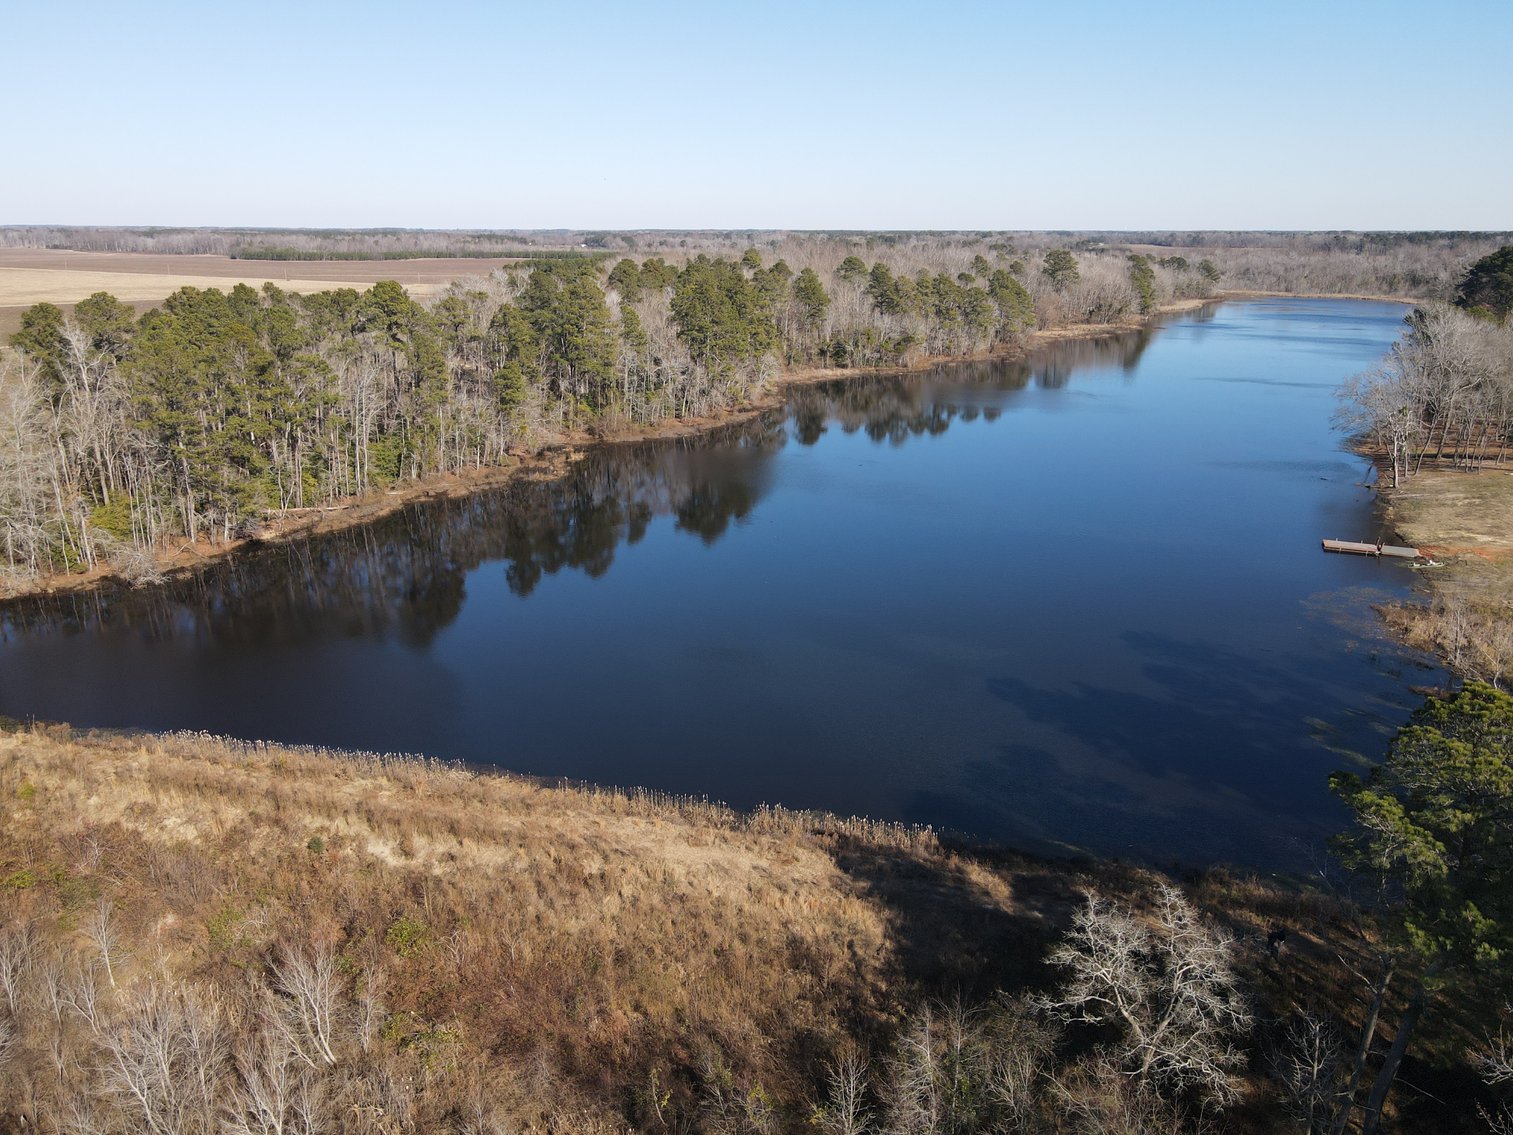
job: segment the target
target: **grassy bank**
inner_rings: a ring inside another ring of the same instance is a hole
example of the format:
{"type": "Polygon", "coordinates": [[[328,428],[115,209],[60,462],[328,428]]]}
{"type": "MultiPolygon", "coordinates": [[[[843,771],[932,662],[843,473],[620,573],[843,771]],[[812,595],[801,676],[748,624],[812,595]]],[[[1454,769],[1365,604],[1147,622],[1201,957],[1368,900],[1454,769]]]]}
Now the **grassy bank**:
{"type": "Polygon", "coordinates": [[[1390,608],[1383,613],[1391,629],[1412,646],[1439,654],[1456,673],[1506,686],[1513,664],[1513,472],[1494,468],[1475,472],[1440,469],[1423,470],[1397,488],[1384,491],[1390,525],[1434,562],[1420,573],[1428,590],[1428,602],[1390,608]]]}
{"type": "MultiPolygon", "coordinates": [[[[87,1111],[97,1131],[135,1129],[120,1043],[174,1045],[216,1073],[215,1113],[246,1107],[251,1086],[302,1083],[322,1123],[285,1130],[420,1131],[835,1131],[836,1069],[865,1068],[863,1093],[878,1130],[897,1130],[911,1037],[963,1037],[995,1060],[1022,1052],[1033,1075],[1021,1085],[1025,1130],[1172,1130],[1172,1112],[1086,1060],[1091,1033],[1051,1034],[1038,1016],[1002,1000],[1046,990],[1059,979],[1045,958],[1091,890],[1147,913],[1156,875],[1114,863],[1051,861],[944,844],[929,831],[769,810],[742,816],[709,804],[479,775],[426,762],[300,750],[192,736],[78,736],[58,726],[0,734],[0,1022],[23,1042],[0,1051],[0,1129],[67,1129],[63,1116],[87,1111]],[[325,999],[327,1056],[290,1011],[309,988],[325,999]],[[1150,1113],[1117,1128],[1076,1121],[1068,1100],[1103,1115],[1150,1113]]],[[[1346,1020],[1359,1016],[1371,945],[1350,907],[1321,894],[1217,873],[1188,881],[1188,897],[1234,937],[1233,960],[1255,1018],[1224,1127],[1241,1131],[1284,1130],[1274,1058],[1299,1007],[1330,1007],[1346,1020]],[[1287,931],[1280,955],[1267,950],[1269,931],[1287,931]]],[[[1012,1069],[997,1065],[975,1089],[1007,1091],[1012,1069]]],[[[1432,1070],[1416,1069],[1424,1085],[1443,1091],[1432,1070]]]]}

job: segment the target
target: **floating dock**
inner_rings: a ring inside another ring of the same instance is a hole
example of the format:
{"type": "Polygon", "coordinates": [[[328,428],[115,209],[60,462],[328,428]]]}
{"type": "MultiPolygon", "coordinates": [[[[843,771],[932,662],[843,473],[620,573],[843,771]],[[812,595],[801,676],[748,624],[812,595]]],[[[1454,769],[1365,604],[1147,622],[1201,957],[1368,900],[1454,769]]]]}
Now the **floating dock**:
{"type": "Polygon", "coordinates": [[[1350,554],[1411,559],[1419,558],[1421,552],[1412,547],[1394,546],[1376,543],[1366,543],[1324,539],[1322,543],[1324,551],[1350,554]]]}

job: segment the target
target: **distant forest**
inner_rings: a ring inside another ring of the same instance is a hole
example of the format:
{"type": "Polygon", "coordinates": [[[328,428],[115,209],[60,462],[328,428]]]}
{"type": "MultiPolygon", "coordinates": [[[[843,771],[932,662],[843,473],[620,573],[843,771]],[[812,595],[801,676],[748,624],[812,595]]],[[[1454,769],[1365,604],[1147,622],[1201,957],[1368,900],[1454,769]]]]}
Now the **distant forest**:
{"type": "MultiPolygon", "coordinates": [[[[1444,298],[1489,242],[1477,234],[1388,240],[1379,234],[1274,236],[1280,243],[1191,249],[1149,243],[1113,245],[1095,233],[1029,241],[992,234],[785,235],[731,249],[750,234],[614,234],[622,243],[659,242],[679,248],[665,255],[583,255],[591,234],[444,234],[395,231],[339,234],[257,232],[260,241],[306,239],[334,256],[342,241],[368,241],[404,256],[404,243],[472,240],[542,238],[530,261],[460,281],[423,304],[394,282],[296,296],[276,288],[183,289],[143,314],[100,292],[67,313],[45,302],[28,310],[0,372],[0,568],[20,577],[108,566],[130,577],[152,575],[155,554],[174,541],[229,541],[287,510],[308,509],[399,482],[503,463],[513,448],[534,448],[575,431],[608,434],[673,419],[702,418],[752,402],[784,367],[889,367],[1005,349],[1033,330],[1080,324],[1111,325],[1225,288],[1444,298]]],[[[153,250],[211,251],[192,243],[246,240],[250,231],[2,229],[0,242],[96,241],[153,250]]]]}
{"type": "MultiPolygon", "coordinates": [[[[724,230],[541,230],[305,229],[51,226],[0,226],[0,248],[51,248],[83,251],[173,254],[217,254],[246,259],[312,260],[329,259],[492,258],[609,253],[737,256],[749,246],[792,261],[795,247],[842,247],[859,254],[897,249],[948,248],[971,254],[1001,242],[1025,249],[1066,248],[1074,252],[1161,249],[1215,256],[1233,287],[1284,290],[1271,284],[1286,268],[1273,253],[1286,253],[1285,259],[1317,275],[1323,262],[1343,257],[1353,260],[1359,281],[1368,269],[1388,291],[1424,297],[1413,290],[1445,279],[1446,258],[1462,265],[1513,241],[1513,232],[1418,232],[1098,231],[964,231],[960,232],[724,230]]],[[[1323,278],[1339,276],[1338,263],[1323,278]]]]}

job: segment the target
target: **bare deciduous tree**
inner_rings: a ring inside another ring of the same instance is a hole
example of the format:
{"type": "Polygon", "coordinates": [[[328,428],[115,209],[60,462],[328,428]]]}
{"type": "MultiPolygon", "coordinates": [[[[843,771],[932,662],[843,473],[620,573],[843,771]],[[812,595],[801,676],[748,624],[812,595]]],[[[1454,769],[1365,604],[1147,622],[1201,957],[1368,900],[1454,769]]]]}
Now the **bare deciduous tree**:
{"type": "Polygon", "coordinates": [[[1173,1094],[1192,1089],[1219,1107],[1238,1098],[1232,1077],[1244,1060],[1233,1039],[1250,1029],[1251,1018],[1240,996],[1232,965],[1233,941],[1204,921],[1177,888],[1164,882],[1157,889],[1153,914],[1148,921],[1091,894],[1065,940],[1051,955],[1051,962],[1069,972],[1063,987],[1037,1003],[1057,1020],[1116,1026],[1123,1035],[1111,1046],[1121,1067],[1141,1085],[1173,1094]]]}
{"type": "Polygon", "coordinates": [[[225,1094],[229,1051],[228,1036],[219,1006],[187,985],[168,988],[154,984],[133,996],[124,1013],[100,1039],[106,1056],[105,1085],[142,1129],[156,1135],[197,1135],[216,1131],[225,1094]]]}
{"type": "Polygon", "coordinates": [[[883,1131],[890,1135],[954,1135],[959,1132],[1007,1129],[1033,1131],[1040,1100],[1040,1084],[1046,1073],[1055,1035],[1017,1003],[1007,1003],[974,1012],[957,1003],[940,1008],[927,1006],[909,1020],[887,1069],[883,1131]]]}
{"type": "Polygon", "coordinates": [[[13,1015],[19,1012],[37,951],[36,939],[30,924],[22,920],[0,928],[0,999],[13,1015]]]}
{"type": "MultiPolygon", "coordinates": [[[[1480,1050],[1471,1054],[1485,1084],[1495,1089],[1503,1089],[1513,1084],[1513,1039],[1505,1029],[1500,1029],[1496,1035],[1492,1036],[1480,1050]]],[[[1481,1113],[1493,1135],[1513,1135],[1513,1104],[1505,1100],[1494,1110],[1481,1107],[1481,1113]]]]}
{"type": "Polygon", "coordinates": [[[1284,1102],[1291,1114],[1306,1125],[1309,1135],[1326,1135],[1337,1130],[1337,1126],[1348,1113],[1351,1100],[1347,1054],[1337,1030],[1323,1016],[1306,1011],[1289,1024],[1276,1057],[1276,1073],[1284,1088],[1284,1102]]]}
{"type": "Polygon", "coordinates": [[[334,954],[328,947],[319,947],[311,951],[286,946],[273,966],[273,986],[281,996],[278,1013],[273,1018],[280,1021],[295,1051],[312,1067],[336,1064],[336,1018],[341,1006],[340,983],[334,954]]]}
{"type": "Polygon", "coordinates": [[[83,931],[96,948],[100,962],[104,967],[111,989],[117,988],[115,968],[126,956],[113,906],[109,899],[101,898],[82,927],[83,931]]]}
{"type": "Polygon", "coordinates": [[[867,1104],[869,1073],[869,1062],[856,1051],[847,1051],[828,1067],[827,1075],[829,1104],[816,1110],[813,1120],[816,1126],[828,1135],[864,1135],[871,1130],[871,1111],[867,1104]]]}
{"type": "Polygon", "coordinates": [[[226,1104],[225,1129],[228,1135],[312,1135],[318,1128],[321,1094],[319,1083],[302,1053],[291,1047],[284,1032],[271,1022],[265,1021],[249,1032],[244,1031],[235,1053],[236,1082],[226,1104]]]}

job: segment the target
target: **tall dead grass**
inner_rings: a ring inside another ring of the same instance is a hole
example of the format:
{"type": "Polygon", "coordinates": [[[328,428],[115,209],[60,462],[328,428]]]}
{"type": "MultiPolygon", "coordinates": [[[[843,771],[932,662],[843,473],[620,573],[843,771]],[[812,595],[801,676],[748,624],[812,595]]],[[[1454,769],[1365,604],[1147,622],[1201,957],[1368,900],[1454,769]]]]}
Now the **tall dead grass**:
{"type": "MultiPolygon", "coordinates": [[[[89,1131],[614,1132],[843,1130],[869,1108],[894,1131],[939,1084],[907,1061],[911,1036],[929,1064],[966,1045],[927,1027],[930,1001],[986,1005],[997,990],[1028,991],[1055,979],[1045,955],[1091,887],[1138,907],[1151,873],[1112,863],[1047,863],[1005,852],[949,847],[928,830],[770,808],[743,815],[715,803],[636,791],[548,785],[397,755],[334,753],[203,736],[77,735],[59,726],[0,732],[0,1130],[89,1131]],[[861,1075],[857,1055],[871,1053],[876,1075],[861,1075]]],[[[1264,934],[1280,920],[1294,927],[1288,953],[1321,958],[1339,950],[1343,931],[1334,907],[1267,884],[1212,875],[1192,888],[1207,909],[1223,911],[1249,972],[1266,968],[1264,934]]],[[[972,1105],[984,1114],[1057,1113],[1056,1093],[1094,1075],[1036,1045],[1037,1088],[1019,1066],[997,1041],[974,1056],[998,1087],[972,1105]]],[[[1303,969],[1274,990],[1284,1005],[1310,995],[1341,997],[1337,975],[1303,969]]],[[[983,1028],[1040,1036],[1034,1021],[987,1016],[983,1028]]]]}
{"type": "Polygon", "coordinates": [[[0,788],[5,828],[0,847],[0,899],[7,921],[94,956],[83,927],[101,902],[110,903],[110,934],[121,943],[114,969],[122,989],[145,990],[163,978],[222,993],[255,977],[265,985],[285,951],[326,949],[337,955],[345,998],[356,997],[364,980],[382,984],[384,1011],[377,1029],[393,1052],[432,1064],[424,1097],[441,1113],[477,1086],[464,1054],[510,1072],[492,1104],[525,1122],[570,1114],[612,1124],[666,1096],[653,1110],[693,1110],[712,1059],[733,1081],[795,1107],[815,1086],[796,1073],[858,1036],[881,1030],[896,1013],[901,974],[889,907],[873,894],[877,881],[843,871],[834,852],[848,843],[937,865],[945,905],[1009,907],[1013,890],[992,874],[956,863],[929,831],[769,809],[744,816],[708,802],[594,788],[553,788],[510,777],[483,776],[422,759],[287,748],[191,735],[154,737],[82,736],[54,729],[0,735],[0,788]]]}

